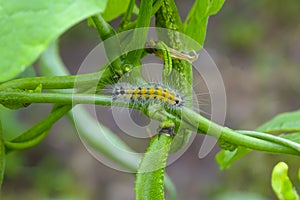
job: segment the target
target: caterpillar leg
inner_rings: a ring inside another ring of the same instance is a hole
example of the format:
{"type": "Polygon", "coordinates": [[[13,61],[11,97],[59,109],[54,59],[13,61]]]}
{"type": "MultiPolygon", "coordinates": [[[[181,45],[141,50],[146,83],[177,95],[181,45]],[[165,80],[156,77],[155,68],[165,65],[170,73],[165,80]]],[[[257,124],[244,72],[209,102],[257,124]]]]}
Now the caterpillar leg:
{"type": "Polygon", "coordinates": [[[158,128],[158,132],[159,134],[158,138],[159,138],[161,134],[166,134],[168,136],[173,136],[171,137],[175,136],[174,129],[174,127],[165,127],[161,128],[158,128]]]}

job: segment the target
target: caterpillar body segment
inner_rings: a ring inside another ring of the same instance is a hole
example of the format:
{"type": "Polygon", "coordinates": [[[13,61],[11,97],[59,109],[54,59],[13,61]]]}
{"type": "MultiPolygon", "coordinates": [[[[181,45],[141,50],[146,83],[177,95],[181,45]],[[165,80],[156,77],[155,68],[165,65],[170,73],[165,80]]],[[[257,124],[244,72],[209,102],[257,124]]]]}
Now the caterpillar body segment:
{"type": "Polygon", "coordinates": [[[180,108],[184,106],[186,102],[184,97],[178,92],[177,91],[170,88],[162,85],[163,84],[151,83],[138,86],[132,85],[128,83],[120,83],[115,85],[112,92],[113,100],[114,101],[119,101],[138,104],[143,105],[143,104],[156,103],[160,103],[170,108],[180,108]]]}

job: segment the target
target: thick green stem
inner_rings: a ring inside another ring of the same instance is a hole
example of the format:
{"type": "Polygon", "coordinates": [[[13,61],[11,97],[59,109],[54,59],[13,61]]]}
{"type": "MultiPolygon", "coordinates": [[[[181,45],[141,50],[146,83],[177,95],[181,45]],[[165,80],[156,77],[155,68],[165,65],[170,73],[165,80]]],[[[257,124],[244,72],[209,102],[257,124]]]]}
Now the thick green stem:
{"type": "Polygon", "coordinates": [[[112,100],[111,96],[101,95],[88,94],[56,93],[40,93],[18,92],[1,92],[0,90],[0,103],[6,104],[7,102],[12,103],[16,103],[14,104],[28,102],[24,104],[31,103],[49,103],[68,104],[70,105],[79,103],[82,104],[88,104],[107,105],[111,105],[112,100]]]}
{"type": "Polygon", "coordinates": [[[158,136],[160,135],[156,135],[152,140],[143,157],[141,162],[137,173],[136,184],[135,188],[136,200],[151,199],[164,200],[164,185],[163,185],[165,166],[166,168],[166,162],[169,152],[172,140],[172,137],[164,135],[158,136]]]}
{"type": "Polygon", "coordinates": [[[85,86],[94,85],[98,83],[99,79],[99,77],[103,77],[102,74],[104,75],[102,71],[98,72],[96,72],[87,74],[79,75],[64,76],[42,77],[36,77],[17,79],[7,82],[4,83],[0,85],[0,90],[17,89],[34,89],[39,85],[41,84],[43,89],[67,89],[74,88],[74,84],[76,81],[76,86],[85,86]]]}
{"type": "Polygon", "coordinates": [[[274,141],[267,141],[253,137],[241,134],[229,128],[221,126],[205,118],[192,110],[187,108],[183,108],[182,113],[182,117],[184,122],[195,128],[194,131],[197,130],[198,133],[206,133],[215,137],[226,141],[236,145],[241,146],[255,150],[264,151],[274,153],[283,153],[300,155],[300,151],[294,150],[300,148],[300,144],[293,142],[294,147],[290,147],[283,146],[279,144],[274,141]]]}
{"type": "MultiPolygon", "coordinates": [[[[140,156],[128,156],[128,152],[134,152],[117,136],[104,126],[94,119],[81,107],[76,106],[76,107],[72,112],[79,115],[80,119],[76,121],[76,126],[77,130],[81,132],[81,139],[85,140],[88,144],[92,148],[96,151],[101,153],[114,162],[131,171],[136,171],[140,160],[140,156]],[[112,147],[112,141],[118,148],[112,147]],[[126,150],[124,156],[124,151],[118,149],[119,148],[126,150]],[[99,133],[99,126],[101,126],[101,133],[99,133]],[[85,127],[89,127],[88,129],[85,127]]],[[[48,49],[43,55],[40,63],[43,67],[43,70],[41,70],[46,76],[61,75],[67,75],[68,72],[63,64],[60,59],[57,49],[56,43],[48,49]]],[[[174,185],[170,179],[166,174],[165,177],[165,184],[170,200],[177,200],[177,193],[174,185]]],[[[68,115],[73,119],[73,114],[68,115]]]]}
{"type": "MultiPolygon", "coordinates": [[[[155,23],[157,27],[166,28],[164,29],[157,29],[157,33],[158,39],[165,43],[169,47],[178,51],[185,49],[186,45],[183,40],[182,35],[178,32],[180,32],[182,27],[182,23],[176,6],[173,0],[163,0],[162,4],[155,15],[155,23]]],[[[172,62],[171,71],[170,75],[164,75],[163,80],[165,84],[170,86],[174,89],[181,92],[185,96],[192,99],[192,86],[193,82],[192,77],[192,65],[188,61],[180,59],[176,59],[172,58],[171,61],[172,62]]],[[[177,136],[174,140],[172,148],[172,151],[176,151],[181,149],[187,143],[191,133],[189,130],[181,129],[177,132],[177,136]]],[[[191,101],[187,106],[192,107],[191,101]]]]}
{"type": "Polygon", "coordinates": [[[115,31],[114,30],[103,18],[100,14],[90,17],[93,21],[100,37],[101,39],[104,43],[106,54],[108,58],[111,63],[111,68],[110,68],[112,73],[115,73],[121,77],[123,74],[127,72],[127,68],[125,68],[122,64],[122,60],[120,59],[121,53],[121,45],[119,39],[116,35],[115,31]]]}
{"type": "MultiPolygon", "coordinates": [[[[183,108],[179,114],[178,119],[182,117],[184,127],[188,128],[195,130],[199,133],[206,133],[218,138],[222,139],[233,144],[256,150],[277,153],[300,154],[300,145],[292,141],[286,142],[288,140],[278,137],[275,139],[269,140],[271,139],[265,140],[266,137],[270,138],[270,136],[265,136],[265,138],[261,138],[263,133],[260,133],[260,136],[254,136],[241,134],[226,127],[221,126],[203,117],[197,113],[187,108],[183,108]]],[[[17,103],[50,103],[72,104],[87,104],[108,105],[112,105],[112,100],[111,96],[88,94],[70,94],[48,93],[38,93],[16,92],[0,92],[0,97],[1,101],[8,102],[13,101],[17,103]]],[[[115,106],[133,107],[140,109],[136,104],[116,103],[115,106]]]]}

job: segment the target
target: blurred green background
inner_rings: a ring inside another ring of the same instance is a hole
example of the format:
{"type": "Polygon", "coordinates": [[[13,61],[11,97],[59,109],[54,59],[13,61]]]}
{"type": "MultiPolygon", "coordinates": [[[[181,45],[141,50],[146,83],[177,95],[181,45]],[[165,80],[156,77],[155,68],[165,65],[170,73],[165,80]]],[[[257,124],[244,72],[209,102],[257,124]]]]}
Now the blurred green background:
{"type": "MultiPolygon", "coordinates": [[[[216,63],[223,77],[227,94],[227,112],[226,125],[235,129],[254,129],[280,112],[292,111],[300,108],[300,12],[300,5],[299,0],[291,0],[287,1],[275,0],[245,1],[247,0],[233,1],[228,0],[218,15],[210,17],[206,41],[204,46],[216,63]]],[[[36,147],[22,152],[14,153],[8,156],[5,178],[1,195],[1,199],[9,200],[22,199],[57,199],[61,200],[72,199],[107,199],[111,200],[124,199],[134,199],[134,175],[117,171],[101,164],[90,155],[82,144],[73,126],[64,118],[55,125],[46,139],[36,147]]],[[[217,146],[206,158],[198,159],[198,153],[204,136],[197,135],[192,145],[177,161],[166,169],[176,186],[180,199],[194,200],[199,199],[276,199],[271,189],[270,179],[273,166],[279,161],[286,161],[290,168],[290,176],[295,186],[300,191],[299,181],[296,179],[300,161],[298,157],[275,155],[270,155],[258,152],[252,152],[245,157],[239,160],[228,170],[220,171],[214,159],[215,154],[220,150],[217,146]]],[[[61,56],[71,72],[75,75],[84,58],[99,41],[96,31],[82,22],[71,29],[60,38],[61,56]]],[[[1,117],[6,135],[12,136],[24,129],[28,128],[48,113],[50,109],[49,105],[32,105],[20,112],[1,110],[1,117]],[[12,121],[16,114],[18,121],[12,121]]],[[[190,0],[183,1],[176,1],[183,20],[194,2],[190,0]]],[[[119,18],[111,23],[117,26],[119,18]]]]}

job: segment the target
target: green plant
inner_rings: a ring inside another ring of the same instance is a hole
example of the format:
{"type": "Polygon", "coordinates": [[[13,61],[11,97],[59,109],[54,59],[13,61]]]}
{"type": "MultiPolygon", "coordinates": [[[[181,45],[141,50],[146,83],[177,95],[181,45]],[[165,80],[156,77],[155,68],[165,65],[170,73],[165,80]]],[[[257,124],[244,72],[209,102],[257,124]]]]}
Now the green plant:
{"type": "MultiPolygon", "coordinates": [[[[176,32],[180,32],[189,36],[199,43],[199,47],[203,46],[209,16],[216,14],[222,7],[224,0],[196,0],[185,21],[181,21],[177,8],[173,0],[142,0],[138,8],[134,0],[123,1],[119,0],[102,1],[90,0],[72,2],[67,0],[60,1],[54,4],[43,1],[27,0],[22,2],[16,1],[4,1],[0,4],[2,9],[0,25],[1,43],[0,54],[2,56],[0,68],[0,103],[4,106],[11,109],[20,109],[34,103],[53,103],[51,114],[26,131],[11,139],[6,139],[0,128],[0,172],[1,176],[0,183],[2,183],[5,166],[5,156],[11,152],[23,150],[35,146],[45,138],[54,123],[69,112],[77,104],[95,104],[101,106],[112,104],[112,97],[108,95],[97,94],[100,90],[109,84],[115,83],[127,73],[133,71],[141,64],[141,58],[147,54],[144,48],[147,38],[147,32],[137,29],[150,27],[150,20],[155,17],[156,27],[167,28],[167,38],[158,31],[158,39],[164,42],[155,45],[164,60],[163,81],[179,90],[186,96],[190,96],[192,92],[192,64],[185,59],[175,58],[171,50],[180,50],[186,45],[176,32]],[[102,41],[106,41],[104,47],[108,56],[109,65],[105,68],[89,74],[69,75],[58,56],[57,43],[53,41],[74,24],[88,17],[89,24],[95,27],[102,41]],[[108,40],[118,33],[107,22],[123,14],[123,17],[117,31],[121,33],[133,29],[131,38],[122,40],[108,40]],[[29,67],[38,58],[43,77],[37,77],[15,78],[22,72],[25,67],[29,67]],[[120,50],[120,46],[129,41],[127,47],[140,47],[124,54],[120,50]],[[174,84],[170,83],[168,76],[178,81],[174,84]],[[136,19],[132,20],[133,13],[137,15],[136,19]],[[77,90],[73,93],[69,93],[73,89],[77,90]]],[[[129,160],[116,152],[93,132],[93,127],[85,131],[85,126],[96,127],[95,123],[84,110],[77,106],[73,112],[78,112],[82,119],[77,122],[77,128],[82,129],[83,136],[93,148],[103,153],[106,157],[128,169],[137,171],[135,191],[137,199],[164,199],[164,182],[170,199],[176,199],[176,190],[165,172],[166,162],[170,149],[175,150],[180,149],[187,139],[191,131],[215,136],[223,150],[215,157],[221,168],[227,168],[236,160],[252,150],[295,155],[300,155],[299,133],[300,129],[300,111],[282,114],[261,126],[255,131],[235,130],[221,126],[203,117],[191,109],[191,105],[178,109],[162,109],[153,105],[140,105],[128,104],[146,115],[161,122],[160,128],[175,128],[176,140],[164,134],[153,137],[141,161],[139,157],[129,160]],[[277,136],[269,133],[282,134],[277,136]]],[[[103,126],[103,131],[116,145],[129,149],[125,143],[103,126]]],[[[117,106],[128,106],[127,104],[117,106]]]]}
{"type": "Polygon", "coordinates": [[[272,175],[272,187],[278,198],[278,199],[282,200],[287,199],[299,199],[299,196],[297,192],[293,186],[287,174],[288,172],[288,167],[286,163],[282,162],[280,162],[274,167],[272,175]]]}

